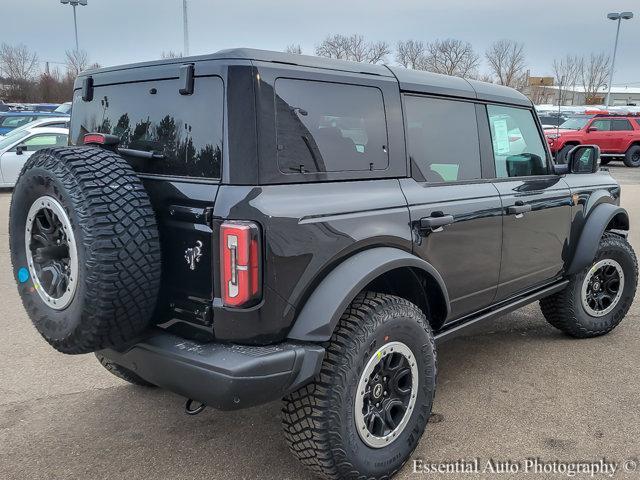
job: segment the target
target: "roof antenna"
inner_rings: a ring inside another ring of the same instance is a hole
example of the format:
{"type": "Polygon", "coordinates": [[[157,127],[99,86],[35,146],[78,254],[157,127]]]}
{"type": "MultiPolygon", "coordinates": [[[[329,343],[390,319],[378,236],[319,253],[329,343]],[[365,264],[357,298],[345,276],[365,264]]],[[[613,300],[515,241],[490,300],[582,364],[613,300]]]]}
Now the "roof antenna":
{"type": "MultiPolygon", "coordinates": [[[[558,101],[558,119],[557,121],[558,123],[561,115],[562,91],[562,87],[564,82],[565,77],[561,76],[559,80],[558,101]]],[[[559,134],[559,129],[560,125],[561,124],[557,123],[556,128],[556,139],[558,138],[559,134]]]]}

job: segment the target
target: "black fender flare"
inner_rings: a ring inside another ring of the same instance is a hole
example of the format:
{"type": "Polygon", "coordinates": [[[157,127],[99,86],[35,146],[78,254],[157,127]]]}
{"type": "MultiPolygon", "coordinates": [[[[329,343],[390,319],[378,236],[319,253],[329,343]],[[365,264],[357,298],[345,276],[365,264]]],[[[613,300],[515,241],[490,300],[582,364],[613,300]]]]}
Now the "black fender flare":
{"type": "Polygon", "coordinates": [[[329,340],[340,318],[348,306],[357,295],[361,291],[372,281],[386,272],[403,267],[410,267],[422,270],[433,277],[439,286],[445,301],[448,315],[450,311],[450,305],[448,293],[442,277],[432,265],[412,254],[396,248],[386,247],[376,247],[355,254],[336,266],[320,283],[305,303],[288,335],[288,339],[311,342],[321,342],[329,340]]]}
{"type": "Polygon", "coordinates": [[[587,218],[583,227],[574,253],[570,264],[566,272],[569,276],[577,273],[591,264],[596,255],[600,240],[611,220],[618,215],[622,214],[628,230],[629,220],[627,211],[623,208],[617,205],[609,203],[603,203],[596,206],[587,218]]]}

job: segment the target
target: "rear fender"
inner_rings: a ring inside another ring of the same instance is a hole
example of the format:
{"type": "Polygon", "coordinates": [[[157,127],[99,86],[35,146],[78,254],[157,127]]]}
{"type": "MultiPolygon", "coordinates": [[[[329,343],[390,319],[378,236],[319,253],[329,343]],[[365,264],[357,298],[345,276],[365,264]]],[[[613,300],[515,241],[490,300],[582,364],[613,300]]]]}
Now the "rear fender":
{"type": "Polygon", "coordinates": [[[355,254],[340,264],[326,276],[306,302],[288,335],[289,339],[302,341],[321,342],[329,340],[341,316],[359,292],[375,279],[386,272],[403,267],[410,267],[423,270],[435,280],[439,287],[444,298],[448,315],[450,311],[449,296],[442,277],[431,264],[411,254],[395,248],[383,247],[378,247],[355,254]]]}

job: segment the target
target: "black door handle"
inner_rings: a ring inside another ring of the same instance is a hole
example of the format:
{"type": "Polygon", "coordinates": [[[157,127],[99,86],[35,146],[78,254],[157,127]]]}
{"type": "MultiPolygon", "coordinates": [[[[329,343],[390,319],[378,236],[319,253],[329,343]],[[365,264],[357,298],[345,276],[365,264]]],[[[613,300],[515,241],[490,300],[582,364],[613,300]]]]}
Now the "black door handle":
{"type": "Polygon", "coordinates": [[[530,212],[532,209],[531,204],[524,204],[521,202],[517,202],[516,205],[510,206],[509,206],[507,210],[509,214],[522,214],[526,212],[530,212]]]}
{"type": "Polygon", "coordinates": [[[435,216],[425,217],[420,219],[420,228],[424,230],[428,230],[429,229],[434,230],[450,224],[454,223],[454,215],[442,215],[440,216],[435,216]]]}

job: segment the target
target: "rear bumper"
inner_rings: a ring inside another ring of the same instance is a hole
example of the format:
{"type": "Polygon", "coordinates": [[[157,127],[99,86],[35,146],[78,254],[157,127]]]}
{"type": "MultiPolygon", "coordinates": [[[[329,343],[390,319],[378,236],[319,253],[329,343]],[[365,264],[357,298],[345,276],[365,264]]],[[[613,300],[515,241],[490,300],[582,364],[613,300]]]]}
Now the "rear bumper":
{"type": "Polygon", "coordinates": [[[316,344],[284,343],[267,346],[247,346],[231,344],[201,343],[185,339],[157,329],[152,335],[137,343],[118,349],[106,349],[99,353],[113,362],[131,370],[150,383],[221,410],[232,410],[250,407],[278,399],[308,383],[319,372],[324,355],[324,348],[316,344]]]}

